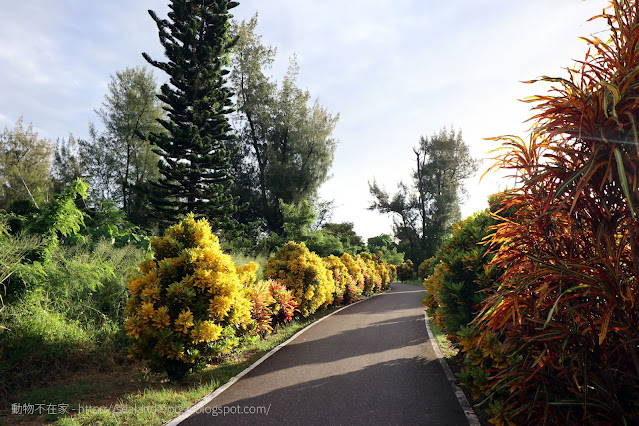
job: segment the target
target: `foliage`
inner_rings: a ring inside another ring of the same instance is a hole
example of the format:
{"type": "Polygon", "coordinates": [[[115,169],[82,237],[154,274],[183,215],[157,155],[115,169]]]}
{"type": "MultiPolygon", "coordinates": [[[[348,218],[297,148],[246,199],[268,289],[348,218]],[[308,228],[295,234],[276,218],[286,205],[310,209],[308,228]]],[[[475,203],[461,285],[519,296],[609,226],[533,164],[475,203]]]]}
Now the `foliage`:
{"type": "Polygon", "coordinates": [[[276,303],[271,293],[271,287],[269,283],[264,281],[259,281],[250,288],[250,293],[252,305],[251,312],[251,316],[256,322],[256,330],[261,339],[267,334],[271,333],[273,329],[271,325],[273,312],[272,306],[276,303]]]}
{"type": "Polygon", "coordinates": [[[272,296],[275,301],[275,303],[271,309],[273,317],[272,324],[274,328],[278,326],[284,325],[292,321],[295,312],[299,306],[294,297],[293,293],[278,281],[268,280],[269,288],[272,296]]]}
{"type": "Polygon", "coordinates": [[[412,173],[413,186],[408,186],[400,182],[397,193],[392,196],[373,181],[368,187],[375,200],[369,209],[393,215],[395,236],[399,241],[399,250],[403,252],[414,262],[421,262],[422,259],[432,257],[450,231],[450,226],[459,219],[459,202],[464,191],[463,181],[471,176],[476,172],[478,165],[477,161],[471,157],[468,145],[463,141],[461,133],[453,129],[449,131],[443,129],[429,137],[421,137],[418,148],[413,148],[416,158],[416,168],[412,173]]]}
{"type": "Polygon", "coordinates": [[[408,258],[403,264],[396,266],[397,278],[403,282],[408,281],[413,279],[415,275],[415,270],[413,262],[408,258]]]}
{"type": "Polygon", "coordinates": [[[390,273],[390,282],[393,282],[397,280],[397,265],[392,264],[388,265],[388,266],[390,273]]]}
{"type": "MultiPolygon", "coordinates": [[[[436,257],[426,259],[419,265],[418,270],[418,277],[423,280],[429,276],[433,274],[436,261],[436,257]]],[[[455,231],[455,224],[453,227],[453,235],[455,231]]]]}
{"type": "Polygon", "coordinates": [[[66,239],[67,243],[72,244],[79,240],[85,241],[92,245],[104,240],[119,248],[131,244],[147,251],[150,251],[150,239],[145,232],[138,227],[129,222],[125,214],[124,210],[117,208],[112,201],[103,200],[93,209],[85,209],[85,228],[81,230],[79,235],[75,235],[66,239]]]}
{"type": "Polygon", "coordinates": [[[341,223],[325,223],[322,227],[322,231],[327,234],[332,235],[340,241],[344,249],[342,253],[346,252],[351,255],[355,255],[363,250],[365,245],[362,237],[358,235],[354,229],[354,222],[343,222],[341,223]]]}
{"type": "Polygon", "coordinates": [[[363,294],[368,295],[380,291],[381,287],[382,279],[377,269],[377,266],[370,255],[371,254],[363,253],[355,257],[356,260],[359,264],[364,278],[364,283],[363,294]]]}
{"type": "Polygon", "coordinates": [[[375,261],[377,272],[381,279],[381,286],[380,290],[384,291],[390,288],[390,285],[392,281],[392,276],[390,268],[388,263],[384,259],[379,257],[373,256],[373,260],[375,261]]]}
{"type": "MultiPolygon", "coordinates": [[[[336,229],[332,226],[328,228],[314,229],[317,217],[315,210],[314,204],[305,199],[297,205],[292,204],[288,204],[280,200],[280,207],[283,218],[283,225],[284,231],[282,236],[275,233],[271,233],[267,240],[268,247],[272,250],[276,250],[288,241],[304,242],[310,251],[314,252],[321,257],[325,257],[331,255],[339,256],[347,251],[355,252],[357,248],[350,245],[350,238],[340,238],[331,231],[336,229]]],[[[351,237],[354,241],[361,240],[352,229],[352,223],[328,225],[337,225],[339,229],[347,232],[348,228],[352,233],[351,237]]]]}
{"type": "Polygon", "coordinates": [[[53,188],[54,193],[61,193],[67,185],[86,174],[83,168],[81,159],[78,151],[79,145],[78,140],[70,133],[67,138],[57,139],[51,169],[53,188]]]}
{"type": "Polygon", "coordinates": [[[497,254],[492,264],[505,271],[477,319],[481,340],[495,334],[510,362],[492,370],[487,380],[494,407],[501,407],[495,421],[504,419],[519,423],[636,423],[639,419],[639,333],[639,245],[636,214],[639,198],[636,166],[639,160],[636,120],[639,85],[637,41],[639,37],[639,2],[612,0],[610,12],[602,15],[610,26],[610,41],[606,43],[592,36],[588,40],[590,50],[578,69],[570,70],[567,78],[542,77],[553,86],[548,94],[531,98],[536,104],[535,126],[528,143],[516,137],[501,137],[505,150],[494,166],[513,171],[518,184],[500,197],[502,204],[515,212],[510,219],[499,224],[491,242],[497,254]]]}
{"type": "Polygon", "coordinates": [[[265,277],[280,281],[285,287],[293,293],[302,315],[306,317],[321,307],[326,307],[332,303],[335,290],[335,284],[331,272],[327,270],[318,254],[310,252],[304,243],[297,244],[290,241],[280,249],[275,256],[269,259],[265,269],[265,277]]]}
{"type": "Polygon", "coordinates": [[[151,240],[153,258],[147,259],[140,264],[140,273],[130,279],[129,286],[131,297],[127,304],[126,330],[132,341],[131,354],[136,357],[149,360],[153,368],[165,370],[171,380],[181,380],[188,370],[212,356],[216,356],[229,350],[238,343],[236,336],[248,327],[251,321],[250,313],[251,305],[246,286],[254,276],[256,267],[244,268],[238,272],[230,257],[221,252],[219,242],[205,219],[197,221],[190,215],[179,223],[166,230],[163,237],[151,240]]]}
{"type": "Polygon", "coordinates": [[[298,305],[292,293],[284,285],[277,281],[269,280],[256,282],[251,288],[252,309],[251,314],[256,323],[257,331],[261,338],[272,332],[278,325],[282,325],[291,321],[298,305]]]}
{"type": "Polygon", "coordinates": [[[389,234],[381,234],[378,236],[369,238],[367,242],[367,247],[370,252],[380,255],[388,264],[399,265],[404,262],[404,253],[397,252],[397,245],[389,234]]]}
{"type": "Polygon", "coordinates": [[[147,139],[151,132],[160,133],[162,129],[156,120],[164,116],[161,103],[156,97],[157,85],[152,71],[147,71],[145,67],[136,67],[118,71],[111,77],[102,107],[96,111],[106,130],[99,137],[93,128],[91,140],[80,140],[82,167],[89,174],[93,197],[96,203],[105,198],[121,206],[130,221],[137,225],[146,224],[147,217],[144,212],[148,207],[149,182],[158,178],[158,155],[152,152],[150,144],[147,139]]]}
{"type": "Polygon", "coordinates": [[[332,255],[322,258],[325,266],[332,274],[333,279],[335,283],[335,287],[334,300],[335,304],[343,304],[345,301],[345,292],[349,283],[350,278],[348,269],[342,262],[339,257],[332,255]]]}
{"type": "Polygon", "coordinates": [[[29,199],[38,208],[38,199],[42,200],[51,190],[51,158],[53,151],[53,146],[48,140],[40,138],[31,124],[25,130],[22,117],[16,123],[13,129],[5,128],[0,137],[0,208],[7,208],[14,200],[29,199]]]}
{"type": "Polygon", "coordinates": [[[358,296],[364,292],[364,276],[360,265],[358,261],[350,255],[348,253],[344,253],[340,258],[341,261],[347,269],[352,281],[351,285],[355,287],[355,292],[351,291],[354,289],[349,288],[349,301],[353,301],[357,300],[358,296]]]}
{"type": "Polygon", "coordinates": [[[444,243],[439,250],[435,259],[426,260],[422,265],[427,270],[432,268],[433,273],[426,278],[424,284],[427,290],[426,302],[429,314],[434,317],[439,325],[451,340],[455,341],[457,332],[471,322],[478,310],[476,305],[484,300],[483,291],[493,287],[498,275],[497,268],[488,265],[492,259],[492,254],[487,253],[487,246],[481,243],[492,233],[491,227],[497,224],[496,218],[491,217],[489,210],[476,214],[454,225],[452,237],[444,243]]]}
{"type": "MultiPolygon", "coordinates": [[[[0,352],[2,359],[0,366],[0,396],[12,393],[18,388],[45,381],[82,364],[92,362],[103,365],[118,359],[119,354],[124,348],[124,335],[121,330],[124,322],[125,305],[128,294],[126,283],[128,276],[144,256],[144,252],[131,246],[118,249],[105,242],[91,249],[84,244],[71,247],[57,246],[45,262],[24,263],[16,265],[3,293],[6,303],[0,311],[0,352]]],[[[3,253],[7,248],[4,244],[23,247],[27,251],[38,245],[38,239],[10,236],[0,244],[3,253]]]]}
{"type": "Polygon", "coordinates": [[[238,214],[239,220],[244,223],[259,221],[263,231],[272,232],[284,237],[284,221],[280,200],[286,204],[297,206],[316,197],[319,186],[328,179],[328,171],[332,163],[336,142],[331,135],[338,119],[316,101],[310,106],[310,93],[297,87],[298,67],[294,57],[280,86],[265,74],[274,61],[276,49],[262,44],[260,35],[255,34],[257,15],[247,22],[234,23],[232,33],[240,37],[231,54],[232,70],[229,80],[237,97],[237,114],[232,118],[239,138],[229,144],[239,152],[233,159],[234,194],[238,195],[242,203],[248,203],[248,208],[238,214]]]}
{"type": "Polygon", "coordinates": [[[86,199],[88,186],[81,179],[77,179],[67,186],[62,193],[54,195],[53,199],[37,209],[29,203],[13,203],[11,212],[3,217],[8,222],[12,235],[18,235],[25,232],[42,238],[44,244],[33,247],[28,256],[31,260],[46,259],[58,245],[61,239],[75,235],[84,227],[84,214],[75,204],[75,198],[86,199]]]}
{"type": "Polygon", "coordinates": [[[235,41],[228,36],[230,11],[238,2],[226,0],[204,0],[198,2],[175,0],[169,4],[168,20],[159,18],[153,11],[148,11],[159,29],[160,41],[167,57],[167,62],[152,60],[146,53],[142,54],[149,63],[167,73],[170,78],[170,84],[163,84],[158,98],[165,103],[168,119],[158,120],[167,132],[153,132],[148,136],[162,159],[159,164],[160,179],[154,185],[153,207],[161,218],[170,221],[177,214],[192,213],[199,217],[206,216],[215,230],[232,228],[231,216],[237,209],[236,200],[229,192],[232,182],[229,172],[231,152],[227,150],[227,144],[233,138],[227,116],[231,111],[231,92],[225,80],[228,55],[235,41]]]}

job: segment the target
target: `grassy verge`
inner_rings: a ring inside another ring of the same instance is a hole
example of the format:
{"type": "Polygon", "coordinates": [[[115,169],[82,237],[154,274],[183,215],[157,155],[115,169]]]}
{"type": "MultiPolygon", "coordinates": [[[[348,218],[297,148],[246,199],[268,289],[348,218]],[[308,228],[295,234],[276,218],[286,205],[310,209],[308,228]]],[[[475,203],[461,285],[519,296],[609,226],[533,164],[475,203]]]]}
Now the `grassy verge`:
{"type": "MultiPolygon", "coordinates": [[[[429,321],[429,326],[431,329],[449,367],[454,374],[458,373],[461,371],[463,364],[463,356],[458,349],[453,346],[447,338],[446,335],[440,327],[432,321],[429,321]]],[[[487,426],[491,424],[488,420],[487,413],[475,405],[479,402],[474,399],[470,391],[458,383],[459,387],[464,393],[468,401],[474,408],[474,410],[482,426],[487,426]]]]}
{"type": "Polygon", "coordinates": [[[406,281],[400,283],[414,285],[418,286],[422,286],[423,288],[423,284],[424,280],[418,279],[416,279],[412,280],[406,281]]]}
{"type": "Polygon", "coordinates": [[[0,407],[0,425],[24,425],[53,423],[57,425],[160,425],[175,417],[214,390],[230,380],[265,354],[306,326],[339,308],[331,308],[308,317],[295,320],[264,339],[245,344],[239,351],[227,356],[219,362],[188,376],[184,384],[173,384],[168,382],[163,375],[152,373],[142,364],[130,362],[106,372],[95,371],[80,373],[60,379],[58,383],[39,389],[34,389],[15,396],[0,407]],[[34,406],[35,414],[11,414],[18,409],[11,404],[34,406]],[[59,413],[66,407],[68,414],[59,413]]]}
{"type": "Polygon", "coordinates": [[[451,365],[451,361],[455,359],[459,352],[459,350],[453,346],[446,336],[446,335],[440,327],[432,321],[429,321],[429,326],[445,358],[451,365]]]}

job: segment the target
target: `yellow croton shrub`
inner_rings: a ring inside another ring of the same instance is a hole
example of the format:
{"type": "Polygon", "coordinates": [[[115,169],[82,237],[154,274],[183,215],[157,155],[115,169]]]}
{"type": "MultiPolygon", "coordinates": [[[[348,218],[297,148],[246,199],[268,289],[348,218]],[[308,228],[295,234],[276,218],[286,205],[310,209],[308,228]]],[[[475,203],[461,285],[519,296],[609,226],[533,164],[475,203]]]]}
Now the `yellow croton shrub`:
{"type": "Polygon", "coordinates": [[[264,274],[266,278],[277,280],[292,292],[301,314],[305,317],[315,312],[318,308],[328,306],[334,301],[335,285],[332,272],[326,269],[322,260],[317,254],[310,252],[304,243],[289,242],[282,247],[275,256],[271,257],[267,263],[264,274]]]}
{"type": "Polygon", "coordinates": [[[130,297],[127,304],[126,332],[132,340],[131,355],[137,358],[149,360],[154,369],[164,369],[172,380],[181,378],[196,364],[226,351],[238,343],[237,336],[251,326],[251,302],[247,284],[254,279],[256,265],[252,264],[237,270],[230,256],[222,252],[218,240],[205,219],[195,220],[192,214],[167,230],[163,237],[153,239],[151,243],[153,256],[143,261],[139,267],[140,272],[129,280],[130,297]]]}

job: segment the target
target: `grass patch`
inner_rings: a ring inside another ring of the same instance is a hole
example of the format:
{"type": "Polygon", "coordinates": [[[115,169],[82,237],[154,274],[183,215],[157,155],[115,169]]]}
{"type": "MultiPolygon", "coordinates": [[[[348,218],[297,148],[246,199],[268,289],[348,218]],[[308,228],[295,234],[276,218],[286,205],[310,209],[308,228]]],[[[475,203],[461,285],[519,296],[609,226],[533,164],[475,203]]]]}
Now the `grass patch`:
{"type": "Polygon", "coordinates": [[[446,336],[446,335],[440,327],[432,321],[429,320],[429,326],[434,335],[437,342],[444,356],[449,362],[455,359],[459,352],[459,350],[453,346],[446,336]]]}
{"type": "Polygon", "coordinates": [[[290,323],[278,329],[276,334],[271,334],[262,340],[249,341],[238,350],[202,370],[189,375],[183,384],[173,384],[168,382],[163,374],[152,373],[141,363],[128,362],[107,372],[94,371],[76,375],[51,386],[32,390],[15,396],[12,400],[0,407],[0,425],[20,425],[52,423],[65,426],[72,425],[159,425],[167,422],[237,375],[265,354],[308,325],[338,309],[334,307],[304,318],[295,319],[290,323]],[[52,414],[30,415],[11,415],[11,403],[29,404],[68,405],[68,415],[52,414]]]}
{"type": "Polygon", "coordinates": [[[423,287],[424,280],[420,279],[413,279],[415,280],[404,281],[406,282],[401,282],[399,283],[406,284],[414,285],[418,286],[423,287]]]}

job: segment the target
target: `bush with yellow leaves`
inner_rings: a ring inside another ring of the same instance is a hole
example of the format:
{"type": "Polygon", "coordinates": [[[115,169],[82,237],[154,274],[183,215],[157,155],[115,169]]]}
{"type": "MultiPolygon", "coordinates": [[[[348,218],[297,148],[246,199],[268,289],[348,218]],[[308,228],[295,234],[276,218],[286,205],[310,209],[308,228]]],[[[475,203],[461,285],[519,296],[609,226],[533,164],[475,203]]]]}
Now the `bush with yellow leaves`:
{"type": "Polygon", "coordinates": [[[335,283],[331,272],[325,268],[323,261],[317,254],[310,252],[304,243],[289,242],[282,247],[275,256],[271,257],[267,263],[264,273],[265,277],[279,281],[288,289],[292,291],[301,313],[305,317],[315,312],[318,308],[329,306],[333,301],[333,296],[335,292],[335,283]]]}
{"type": "Polygon", "coordinates": [[[344,297],[350,277],[348,270],[338,256],[331,255],[323,259],[324,265],[332,274],[335,284],[334,303],[340,305],[345,303],[345,299],[344,297]]]}
{"type": "Polygon", "coordinates": [[[376,255],[373,255],[373,260],[375,261],[376,265],[377,272],[381,279],[381,290],[384,291],[390,288],[391,281],[391,272],[388,263],[376,255]]]}
{"type": "Polygon", "coordinates": [[[167,230],[163,237],[151,239],[152,256],[139,265],[140,272],[129,280],[130,297],[127,303],[127,316],[125,328],[132,341],[131,355],[139,359],[147,359],[155,370],[165,370],[172,381],[181,380],[191,368],[211,357],[226,352],[239,342],[238,336],[250,326],[252,305],[247,287],[253,266],[244,267],[239,275],[230,257],[221,251],[219,242],[205,219],[196,221],[192,214],[167,230]]]}
{"type": "Polygon", "coordinates": [[[349,254],[345,253],[339,258],[346,267],[355,287],[358,296],[362,294],[364,290],[364,278],[361,267],[358,261],[349,254]]]}
{"type": "Polygon", "coordinates": [[[381,285],[382,279],[377,270],[377,266],[369,253],[362,253],[355,258],[359,264],[364,278],[364,286],[363,293],[366,295],[370,295],[381,290],[381,285]]]}

